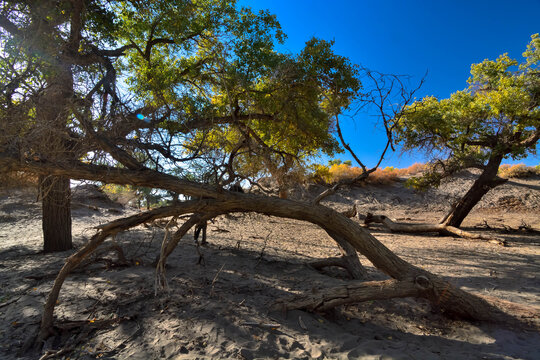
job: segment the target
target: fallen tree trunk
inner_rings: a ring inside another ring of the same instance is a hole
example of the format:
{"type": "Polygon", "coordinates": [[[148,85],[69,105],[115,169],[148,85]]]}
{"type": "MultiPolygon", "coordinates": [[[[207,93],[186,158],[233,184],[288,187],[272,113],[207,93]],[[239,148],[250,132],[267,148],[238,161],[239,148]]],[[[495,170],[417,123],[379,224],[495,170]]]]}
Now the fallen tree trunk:
{"type": "MultiPolygon", "coordinates": [[[[279,299],[274,306],[275,310],[286,310],[303,309],[311,311],[325,311],[343,305],[357,303],[364,301],[411,297],[425,297],[438,285],[433,283],[427,277],[420,275],[414,279],[401,281],[393,280],[362,282],[352,282],[341,286],[319,289],[313,293],[297,295],[288,299],[279,299]]],[[[485,301],[491,309],[494,314],[499,314],[498,319],[480,319],[487,321],[504,321],[508,325],[524,325],[528,328],[539,329],[540,309],[511,302],[493,297],[478,295],[478,299],[485,301]]],[[[439,304],[457,295],[451,287],[445,287],[437,300],[431,300],[440,309],[439,304]]],[[[457,302],[462,301],[456,297],[457,302]]]]}
{"type": "Polygon", "coordinates": [[[295,219],[310,222],[320,227],[330,234],[335,234],[349,243],[377,268],[398,281],[413,283],[418,279],[426,279],[424,289],[418,295],[429,300],[447,313],[457,317],[481,320],[507,322],[513,318],[485,300],[458,288],[441,278],[409,263],[400,258],[363,228],[347,217],[327,207],[299,201],[231,192],[181,179],[149,169],[140,171],[82,164],[54,164],[44,161],[36,162],[7,157],[0,153],[0,166],[11,170],[32,171],[39,174],[44,172],[76,179],[96,180],[111,183],[130,184],[165,189],[180,193],[199,197],[206,196],[214,198],[195,201],[188,201],[178,205],[161,208],[104,225],[88,244],[68,259],[57,278],[45,305],[39,339],[46,338],[52,327],[54,306],[63,282],[69,273],[74,268],[108,236],[141,223],[168,216],[177,216],[188,213],[219,214],[234,212],[254,212],[278,217],[295,219]]]}
{"type": "Polygon", "coordinates": [[[289,299],[282,299],[277,301],[275,307],[278,309],[292,310],[297,309],[305,309],[311,311],[325,311],[341,305],[366,301],[396,298],[413,297],[419,296],[420,290],[426,290],[412,282],[392,280],[384,281],[352,282],[341,286],[323,289],[311,294],[302,295],[289,299]]]}
{"type": "Polygon", "coordinates": [[[386,216],[384,215],[375,215],[368,213],[364,218],[364,224],[368,225],[372,223],[378,223],[382,224],[392,232],[409,233],[438,233],[442,235],[447,235],[452,234],[464,238],[471,239],[484,240],[491,243],[503,246],[507,246],[507,241],[499,237],[489,236],[468,232],[444,223],[432,224],[415,224],[395,222],[386,216]]]}

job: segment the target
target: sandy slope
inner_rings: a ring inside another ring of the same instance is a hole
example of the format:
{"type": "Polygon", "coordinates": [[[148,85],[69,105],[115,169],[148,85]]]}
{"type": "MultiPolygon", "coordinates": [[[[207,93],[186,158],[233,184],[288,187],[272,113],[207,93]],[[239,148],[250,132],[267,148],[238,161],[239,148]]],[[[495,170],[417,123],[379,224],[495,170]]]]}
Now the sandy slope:
{"type": "MultiPolygon", "coordinates": [[[[540,359],[540,334],[498,326],[450,320],[439,314],[425,301],[413,299],[371,302],[344,307],[327,314],[313,314],[297,311],[286,314],[268,311],[277,298],[348,281],[346,274],[337,268],[321,274],[304,265],[309,260],[336,255],[340,252],[324,232],[307,223],[248,214],[220,217],[209,226],[209,245],[203,249],[204,265],[196,265],[199,258],[191,236],[185,237],[170,259],[167,274],[170,292],[154,297],[154,269],[150,264],[157,254],[163,235],[163,229],[139,227],[114,239],[124,250],[130,266],[115,266],[116,254],[104,252],[66,281],[57,308],[58,324],[68,327],[69,321],[82,320],[87,326],[61,330],[47,345],[54,350],[68,344],[72,349],[66,356],[73,358],[188,359],[201,358],[458,359],[540,359]]],[[[490,232],[508,240],[511,247],[505,248],[478,241],[465,241],[449,237],[391,234],[378,227],[373,230],[374,235],[406,260],[442,275],[468,290],[540,307],[540,233],[504,232],[504,225],[516,229],[522,222],[540,230],[540,179],[511,181],[487,196],[463,225],[468,228],[491,226],[490,232]]],[[[16,359],[18,349],[37,327],[42,306],[55,274],[71,252],[41,255],[40,209],[32,192],[10,191],[0,194],[0,359],[16,359]]],[[[434,191],[419,195],[401,185],[347,189],[329,199],[328,205],[342,210],[355,201],[361,210],[387,214],[401,221],[423,222],[437,220],[474,177],[465,173],[434,191]]],[[[130,212],[88,192],[76,196],[73,223],[75,243],[80,245],[93,234],[92,227],[130,212]],[[99,207],[95,211],[82,203],[99,207]]],[[[382,275],[363,259],[372,279],[384,279],[382,275]]],[[[313,188],[295,194],[309,198],[319,189],[313,188]]]]}

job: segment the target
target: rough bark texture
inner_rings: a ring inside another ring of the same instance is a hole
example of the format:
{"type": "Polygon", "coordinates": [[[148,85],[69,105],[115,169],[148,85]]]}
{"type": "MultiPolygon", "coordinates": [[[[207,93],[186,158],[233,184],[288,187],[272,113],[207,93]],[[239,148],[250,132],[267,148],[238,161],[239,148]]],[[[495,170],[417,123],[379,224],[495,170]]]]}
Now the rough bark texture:
{"type": "Polygon", "coordinates": [[[71,217],[70,203],[71,199],[70,180],[64,177],[55,177],[49,176],[40,178],[40,193],[42,200],[42,223],[44,243],[44,252],[51,252],[64,251],[72,248],[71,217]]]}
{"type": "Polygon", "coordinates": [[[459,228],[466,217],[482,198],[485,194],[495,187],[504,183],[506,180],[497,177],[497,173],[503,158],[504,157],[499,155],[491,158],[482,173],[469,190],[452,208],[448,215],[444,219],[444,224],[454,227],[459,228]]]}
{"type": "Polygon", "coordinates": [[[367,272],[360,262],[358,256],[356,249],[348,242],[338,234],[333,232],[328,233],[337,243],[342,253],[341,259],[343,263],[342,267],[345,267],[353,279],[357,279],[358,280],[367,278],[367,272]]]}
{"type": "Polygon", "coordinates": [[[378,300],[394,298],[413,297],[418,296],[419,290],[413,282],[407,282],[392,280],[384,281],[356,282],[332,288],[321,289],[314,293],[295,297],[291,299],[278,301],[276,305],[278,309],[283,307],[287,310],[304,309],[311,311],[324,311],[342,305],[371,300],[378,300]]]}
{"type": "MultiPolygon", "coordinates": [[[[352,245],[340,236],[338,234],[329,232],[328,234],[335,240],[339,248],[342,253],[342,257],[332,257],[325,259],[314,261],[309,263],[310,266],[316,269],[333,266],[341,267],[347,270],[352,279],[360,280],[367,278],[367,271],[360,262],[357,251],[352,245]]],[[[341,214],[349,218],[351,218],[357,215],[357,209],[355,204],[353,207],[345,211],[342,211],[341,214]]]]}

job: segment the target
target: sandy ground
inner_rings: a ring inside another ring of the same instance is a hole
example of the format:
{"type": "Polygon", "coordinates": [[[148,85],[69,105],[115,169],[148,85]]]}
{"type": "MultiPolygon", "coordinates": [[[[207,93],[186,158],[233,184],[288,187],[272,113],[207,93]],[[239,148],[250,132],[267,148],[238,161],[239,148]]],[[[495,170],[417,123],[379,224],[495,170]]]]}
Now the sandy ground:
{"type": "MultiPolygon", "coordinates": [[[[46,345],[50,350],[66,347],[68,351],[59,358],[82,359],[203,359],[207,358],[254,359],[540,359],[540,333],[490,324],[451,320],[436,312],[427,301],[419,299],[376,301],[342,307],[324,315],[292,310],[287,314],[269,311],[277,299],[350,281],[341,268],[318,272],[305,265],[311,260],[338,255],[339,251],[334,243],[323,231],[308,223],[253,214],[235,214],[220,217],[208,226],[209,245],[203,248],[204,264],[198,265],[199,256],[191,235],[185,237],[169,259],[167,275],[170,292],[154,295],[155,268],[150,265],[158,253],[164,233],[161,228],[141,226],[107,241],[103,249],[115,244],[121,246],[129,263],[118,267],[116,253],[104,250],[68,278],[62,290],[56,312],[58,332],[46,345]]],[[[475,293],[492,295],[519,303],[540,307],[540,234],[517,229],[521,224],[540,230],[540,179],[512,180],[490,193],[464,223],[464,228],[506,238],[510,246],[505,248],[485,242],[430,235],[415,236],[389,233],[380,227],[371,230],[377,238],[407,261],[448,278],[453,283],[475,293]]],[[[39,358],[38,354],[19,356],[18,350],[37,329],[44,301],[56,274],[71,251],[45,255],[41,253],[40,207],[31,191],[11,190],[0,193],[0,359],[39,358]]],[[[403,188],[402,184],[346,189],[328,199],[326,204],[340,210],[356,202],[361,212],[384,213],[398,221],[431,222],[438,220],[451,203],[472,181],[474,174],[465,173],[440,187],[422,194],[403,188]]],[[[92,227],[133,213],[86,191],[74,196],[73,225],[75,246],[81,246],[95,231],[92,227]]],[[[298,190],[294,196],[309,198],[321,189],[312,186],[306,190],[298,190]]],[[[371,279],[386,278],[362,257],[371,279]]]]}

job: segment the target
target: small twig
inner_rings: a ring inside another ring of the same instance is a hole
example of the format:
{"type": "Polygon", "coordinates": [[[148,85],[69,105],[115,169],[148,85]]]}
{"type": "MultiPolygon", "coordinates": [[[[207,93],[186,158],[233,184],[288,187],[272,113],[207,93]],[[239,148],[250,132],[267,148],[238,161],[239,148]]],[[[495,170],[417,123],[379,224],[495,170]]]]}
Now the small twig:
{"type": "Polygon", "coordinates": [[[0,304],[0,308],[1,308],[15,302],[19,300],[21,296],[17,296],[19,297],[16,297],[12,299],[0,304]]]}
{"type": "Polygon", "coordinates": [[[226,264],[223,264],[216,274],[211,284],[211,285],[210,297],[213,297],[214,293],[214,287],[217,280],[219,276],[219,275],[223,269],[225,265],[226,264]]]}
{"type": "Polygon", "coordinates": [[[259,254],[257,264],[254,266],[258,266],[258,265],[261,261],[263,258],[268,241],[269,238],[272,233],[272,231],[270,231],[267,235],[264,240],[263,246],[259,254]]]}
{"type": "Polygon", "coordinates": [[[252,322],[245,322],[241,324],[245,326],[256,326],[268,329],[276,329],[281,327],[281,324],[273,323],[252,322]]]}
{"type": "Polygon", "coordinates": [[[52,358],[59,358],[60,356],[70,352],[74,350],[74,347],[72,346],[68,347],[65,347],[61,349],[56,351],[50,350],[46,351],[44,355],[43,356],[38,359],[40,360],[44,360],[52,358]]]}

